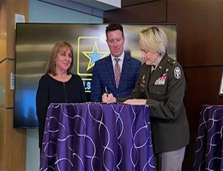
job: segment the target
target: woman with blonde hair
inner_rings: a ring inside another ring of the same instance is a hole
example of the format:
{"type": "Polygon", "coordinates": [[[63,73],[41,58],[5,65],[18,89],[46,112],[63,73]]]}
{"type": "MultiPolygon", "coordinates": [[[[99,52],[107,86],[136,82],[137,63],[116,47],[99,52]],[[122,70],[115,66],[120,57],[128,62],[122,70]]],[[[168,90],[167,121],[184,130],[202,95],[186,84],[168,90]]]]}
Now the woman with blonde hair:
{"type": "MultiPolygon", "coordinates": [[[[182,67],[178,62],[167,56],[167,43],[168,45],[167,37],[164,31],[156,27],[151,27],[141,31],[139,35],[139,44],[144,62],[141,68],[139,78],[133,91],[132,92],[130,99],[123,102],[127,104],[148,104],[150,108],[150,112],[151,126],[153,138],[154,150],[156,158],[156,170],[169,171],[177,171],[181,170],[185,152],[185,148],[189,141],[189,127],[186,112],[183,101],[185,92],[186,82],[182,67]]],[[[125,100],[123,99],[114,98],[112,94],[103,94],[103,102],[108,103],[119,101],[125,100]]]]}

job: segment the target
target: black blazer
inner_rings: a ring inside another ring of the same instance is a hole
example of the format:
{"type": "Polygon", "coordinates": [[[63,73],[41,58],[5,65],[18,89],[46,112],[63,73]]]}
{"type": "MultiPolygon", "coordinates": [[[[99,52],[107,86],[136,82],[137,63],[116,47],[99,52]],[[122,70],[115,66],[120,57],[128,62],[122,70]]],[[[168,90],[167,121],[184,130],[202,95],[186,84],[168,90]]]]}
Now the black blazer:
{"type": "Polygon", "coordinates": [[[48,107],[50,103],[77,103],[86,102],[86,96],[85,91],[82,80],[81,80],[80,76],[72,74],[72,76],[70,80],[66,82],[61,82],[54,79],[50,76],[47,73],[40,78],[38,87],[36,95],[36,111],[39,124],[39,145],[40,149],[41,149],[43,138],[43,134],[45,125],[45,121],[48,107]]]}

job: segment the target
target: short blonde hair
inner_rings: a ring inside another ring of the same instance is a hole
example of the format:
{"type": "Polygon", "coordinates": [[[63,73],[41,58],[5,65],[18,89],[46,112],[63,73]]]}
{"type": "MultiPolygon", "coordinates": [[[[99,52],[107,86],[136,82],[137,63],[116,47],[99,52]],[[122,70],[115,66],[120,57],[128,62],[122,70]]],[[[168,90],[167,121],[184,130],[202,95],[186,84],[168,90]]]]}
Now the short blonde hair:
{"type": "Polygon", "coordinates": [[[73,47],[68,42],[64,41],[60,41],[56,43],[52,49],[50,55],[46,68],[46,73],[50,73],[51,74],[56,75],[56,66],[54,61],[57,56],[57,54],[60,48],[63,47],[67,47],[71,50],[72,56],[71,55],[72,61],[70,67],[68,69],[67,73],[70,74],[71,72],[71,71],[73,64],[74,59],[73,56],[73,47]]]}
{"type": "Polygon", "coordinates": [[[168,42],[167,37],[164,31],[156,27],[149,27],[151,28],[143,29],[139,34],[139,44],[143,44],[146,49],[147,50],[151,52],[156,52],[160,53],[161,56],[164,56],[165,52],[166,54],[167,46],[168,42]]]}

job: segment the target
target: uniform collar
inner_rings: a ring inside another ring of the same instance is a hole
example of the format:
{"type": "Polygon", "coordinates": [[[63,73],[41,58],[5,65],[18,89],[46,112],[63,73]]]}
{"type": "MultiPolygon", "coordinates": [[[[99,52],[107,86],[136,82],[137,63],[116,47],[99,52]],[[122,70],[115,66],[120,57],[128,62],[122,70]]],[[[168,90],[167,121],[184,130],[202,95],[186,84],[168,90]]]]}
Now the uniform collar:
{"type": "Polygon", "coordinates": [[[159,57],[157,61],[156,65],[151,65],[156,67],[153,69],[156,69],[163,57],[159,57]]]}
{"type": "Polygon", "coordinates": [[[158,63],[158,64],[155,68],[155,69],[159,68],[157,69],[161,70],[165,67],[168,57],[166,53],[160,60],[158,63]]]}

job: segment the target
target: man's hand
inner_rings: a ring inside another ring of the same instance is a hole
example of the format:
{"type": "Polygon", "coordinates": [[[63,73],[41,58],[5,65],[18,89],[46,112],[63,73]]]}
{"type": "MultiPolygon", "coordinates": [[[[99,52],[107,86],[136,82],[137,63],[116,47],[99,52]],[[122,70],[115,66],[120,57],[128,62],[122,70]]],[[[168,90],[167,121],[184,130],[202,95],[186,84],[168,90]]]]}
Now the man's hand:
{"type": "Polygon", "coordinates": [[[144,99],[129,99],[125,101],[124,100],[124,104],[133,104],[134,106],[134,104],[138,105],[142,105],[146,104],[146,101],[148,100],[144,99]]]}
{"type": "Polygon", "coordinates": [[[102,102],[104,103],[108,103],[106,104],[111,103],[115,103],[116,102],[116,98],[111,94],[104,93],[102,96],[102,102]]]}

